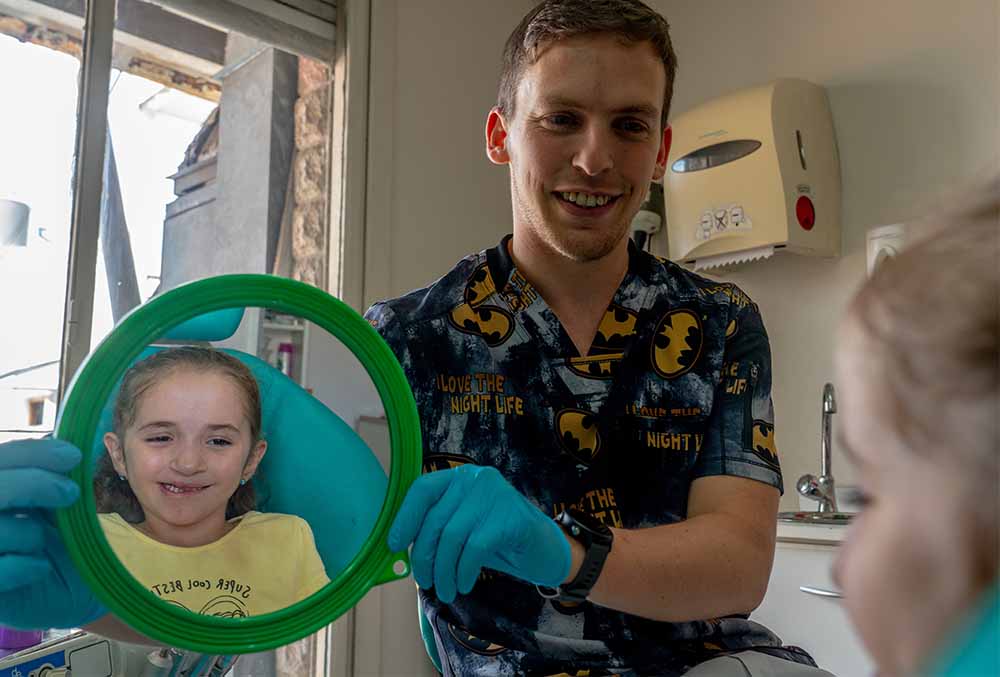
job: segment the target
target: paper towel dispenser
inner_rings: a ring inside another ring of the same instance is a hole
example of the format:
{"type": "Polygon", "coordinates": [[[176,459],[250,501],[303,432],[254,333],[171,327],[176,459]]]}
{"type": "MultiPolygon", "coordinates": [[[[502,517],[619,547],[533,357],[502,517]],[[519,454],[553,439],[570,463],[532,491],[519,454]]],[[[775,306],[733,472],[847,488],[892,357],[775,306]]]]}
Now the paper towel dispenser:
{"type": "Polygon", "coordinates": [[[727,265],[768,257],[777,250],[823,256],[837,256],[840,252],[841,190],[839,159],[829,105],[823,87],[800,79],[780,79],[765,85],[743,90],[709,101],[672,120],[673,141],[664,182],[670,259],[693,264],[696,269],[727,265]]]}

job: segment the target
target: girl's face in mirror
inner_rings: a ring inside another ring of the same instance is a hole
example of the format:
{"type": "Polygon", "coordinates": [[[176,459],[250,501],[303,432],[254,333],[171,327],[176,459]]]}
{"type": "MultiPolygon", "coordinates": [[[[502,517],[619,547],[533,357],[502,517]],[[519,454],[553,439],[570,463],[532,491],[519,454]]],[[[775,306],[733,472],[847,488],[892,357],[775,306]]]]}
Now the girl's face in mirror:
{"type": "Polygon", "coordinates": [[[179,368],[162,375],[140,396],[134,420],[121,440],[113,433],[105,434],[104,442],[119,475],[124,475],[145,513],[145,521],[137,526],[158,542],[189,547],[211,543],[226,534],[231,526],[225,520],[227,504],[242,480],[249,480],[266,450],[266,442],[253,442],[240,387],[223,373],[179,368]]]}

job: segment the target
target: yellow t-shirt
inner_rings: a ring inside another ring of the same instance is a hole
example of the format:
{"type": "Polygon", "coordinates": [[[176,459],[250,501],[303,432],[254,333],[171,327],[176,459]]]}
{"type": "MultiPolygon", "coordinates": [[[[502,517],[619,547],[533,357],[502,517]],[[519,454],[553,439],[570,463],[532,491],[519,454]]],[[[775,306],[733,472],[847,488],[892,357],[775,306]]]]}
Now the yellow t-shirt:
{"type": "Polygon", "coordinates": [[[107,540],[122,563],[138,581],[163,600],[199,614],[228,617],[245,617],[276,611],[303,599],[321,588],[329,581],[309,526],[303,519],[292,515],[251,511],[231,520],[236,526],[216,542],[196,547],[181,547],[164,544],[149,537],[115,513],[98,515],[107,540]]]}

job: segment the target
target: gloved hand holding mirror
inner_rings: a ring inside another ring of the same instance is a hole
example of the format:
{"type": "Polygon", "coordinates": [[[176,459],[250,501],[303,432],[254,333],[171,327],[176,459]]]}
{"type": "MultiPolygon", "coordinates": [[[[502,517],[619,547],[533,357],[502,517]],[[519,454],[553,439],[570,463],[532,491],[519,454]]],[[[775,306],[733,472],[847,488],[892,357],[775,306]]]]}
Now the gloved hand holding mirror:
{"type": "MultiPolygon", "coordinates": [[[[360,316],[317,289],[279,278],[242,275],[203,280],[169,291],[130,314],[84,363],[65,398],[56,435],[85,450],[83,463],[68,474],[81,487],[81,500],[58,512],[59,525],[76,569],[102,604],[139,632],[170,645],[210,653],[247,653],[290,643],[329,623],[354,605],[372,586],[408,575],[406,555],[390,553],[385,543],[388,526],[420,468],[419,426],[408,385],[389,349],[360,316]],[[379,399],[387,415],[392,459],[378,459],[350,426],[379,399]],[[277,342],[301,345],[307,335],[314,352],[308,374],[324,371],[306,391],[283,371],[302,377],[302,364],[272,363],[277,342]],[[260,326],[265,326],[258,356],[226,346],[246,344],[260,326]],[[273,310],[294,324],[268,325],[273,310]]],[[[26,625],[1,617],[0,623],[26,625]]]]}

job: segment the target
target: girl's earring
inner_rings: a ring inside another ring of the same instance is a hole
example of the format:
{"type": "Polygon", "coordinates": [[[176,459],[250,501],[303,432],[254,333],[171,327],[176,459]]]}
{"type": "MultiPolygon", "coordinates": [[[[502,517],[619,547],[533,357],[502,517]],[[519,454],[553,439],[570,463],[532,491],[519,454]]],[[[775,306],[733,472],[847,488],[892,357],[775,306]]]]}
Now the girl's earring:
{"type": "Polygon", "coordinates": [[[241,479],[240,482],[240,486],[242,486],[246,485],[247,481],[246,479],[241,479]]]}
{"type": "Polygon", "coordinates": [[[122,481],[125,481],[126,479],[127,478],[123,475],[119,475],[119,479],[122,481]]]}

